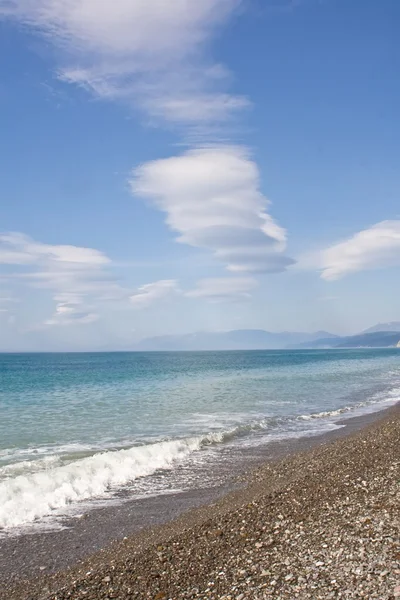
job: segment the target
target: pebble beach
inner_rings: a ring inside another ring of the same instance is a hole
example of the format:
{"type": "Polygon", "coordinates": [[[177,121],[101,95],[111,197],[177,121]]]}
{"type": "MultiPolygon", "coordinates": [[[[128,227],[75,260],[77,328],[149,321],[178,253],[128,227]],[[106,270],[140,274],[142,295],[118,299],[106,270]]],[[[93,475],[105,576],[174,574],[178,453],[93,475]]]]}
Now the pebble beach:
{"type": "Polygon", "coordinates": [[[68,570],[26,581],[2,581],[1,598],[5,600],[112,600],[144,599],[165,600],[204,598],[225,600],[264,599],[294,599],[361,598],[387,600],[400,597],[400,411],[398,406],[387,411],[362,430],[273,462],[266,463],[250,473],[242,489],[230,493],[217,502],[186,513],[171,523],[142,532],[114,543],[68,570]]]}

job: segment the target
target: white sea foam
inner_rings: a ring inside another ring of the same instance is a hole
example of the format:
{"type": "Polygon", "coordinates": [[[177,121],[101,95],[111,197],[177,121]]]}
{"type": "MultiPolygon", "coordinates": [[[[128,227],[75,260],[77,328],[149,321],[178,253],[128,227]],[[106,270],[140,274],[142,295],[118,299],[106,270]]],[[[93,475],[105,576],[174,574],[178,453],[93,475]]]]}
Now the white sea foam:
{"type": "Polygon", "coordinates": [[[17,527],[31,523],[45,516],[83,500],[100,497],[113,489],[153,473],[159,469],[170,469],[204,444],[218,441],[217,436],[207,436],[182,440],[167,441],[116,451],[99,453],[64,465],[28,474],[18,475],[12,479],[6,479],[0,483],[0,528],[17,527]]]}
{"type": "Polygon", "coordinates": [[[2,480],[14,478],[21,475],[30,474],[50,469],[55,467],[61,464],[61,458],[58,456],[44,456],[46,457],[35,460],[24,460],[12,463],[10,463],[0,467],[0,486],[2,480]]]}
{"type": "Polygon", "coordinates": [[[0,467],[0,529],[8,530],[42,522],[50,516],[63,514],[72,507],[80,506],[80,502],[109,498],[112,492],[140,478],[150,476],[160,469],[173,469],[202,447],[227,442],[238,443],[239,438],[252,444],[252,432],[266,432],[253,443],[264,443],[269,440],[314,435],[338,427],[331,421],[349,413],[354,414],[379,410],[398,401],[400,392],[398,388],[376,396],[366,402],[334,410],[295,416],[269,417],[233,427],[228,431],[222,429],[206,435],[160,442],[126,448],[98,451],[92,447],[76,444],[64,446],[2,451],[3,458],[9,458],[12,453],[15,461],[0,467]],[[72,459],[75,453],[87,452],[91,447],[93,455],[72,459]]]}
{"type": "Polygon", "coordinates": [[[307,421],[317,419],[324,419],[344,416],[347,413],[354,413],[350,416],[354,416],[360,414],[380,411],[400,401],[399,390],[395,389],[388,392],[387,391],[384,397],[378,396],[367,401],[329,411],[325,411],[304,415],[300,415],[298,419],[307,421]]]}
{"type": "Polygon", "coordinates": [[[73,455],[79,453],[91,453],[100,452],[109,449],[111,443],[107,440],[90,444],[76,443],[62,444],[44,445],[32,447],[10,448],[5,448],[0,450],[0,462],[9,462],[29,460],[35,460],[41,457],[47,457],[65,455],[73,455]]]}

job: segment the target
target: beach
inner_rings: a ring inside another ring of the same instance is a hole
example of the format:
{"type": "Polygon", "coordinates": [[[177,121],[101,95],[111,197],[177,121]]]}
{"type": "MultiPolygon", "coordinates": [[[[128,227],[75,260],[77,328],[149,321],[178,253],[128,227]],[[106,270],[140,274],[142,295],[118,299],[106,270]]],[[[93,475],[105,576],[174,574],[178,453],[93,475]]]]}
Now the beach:
{"type": "MultiPolygon", "coordinates": [[[[222,599],[267,598],[375,598],[381,600],[400,597],[400,549],[399,545],[400,505],[400,409],[396,406],[336,432],[300,442],[300,446],[281,448],[282,456],[259,465],[240,477],[232,491],[219,491],[220,497],[195,499],[202,506],[188,510],[191,504],[175,507],[177,518],[162,525],[153,526],[108,544],[94,554],[85,548],[86,557],[76,563],[47,574],[47,564],[39,565],[34,578],[32,570],[27,578],[11,576],[12,569],[3,569],[1,598],[17,600],[112,599],[151,599],[206,598],[222,599]]],[[[15,543],[13,551],[8,540],[2,544],[3,563],[13,566],[13,557],[22,557],[24,543],[28,564],[30,548],[26,537],[15,543]]],[[[63,554],[63,548],[57,545],[53,537],[52,554],[63,554]]],[[[57,534],[48,533],[47,541],[57,534]]]]}
{"type": "Polygon", "coordinates": [[[400,227],[398,158],[400,154],[399,0],[0,0],[2,147],[0,258],[0,600],[400,600],[400,227]]]}

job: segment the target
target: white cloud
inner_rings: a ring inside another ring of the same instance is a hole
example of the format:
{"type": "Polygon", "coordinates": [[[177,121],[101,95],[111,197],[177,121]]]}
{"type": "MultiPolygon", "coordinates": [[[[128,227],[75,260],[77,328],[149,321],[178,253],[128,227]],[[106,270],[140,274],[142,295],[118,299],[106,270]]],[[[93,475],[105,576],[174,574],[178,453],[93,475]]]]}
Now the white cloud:
{"type": "Polygon", "coordinates": [[[134,170],[130,184],[133,193],[150,201],[167,214],[167,223],[171,229],[179,233],[178,241],[193,246],[208,249],[233,272],[281,272],[294,261],[283,254],[286,244],[286,233],[266,211],[269,203],[259,190],[259,175],[257,167],[242,147],[224,146],[191,150],[180,156],[145,163],[134,170]]]}
{"type": "Polygon", "coordinates": [[[243,0],[174,0],[170,3],[163,0],[114,0],[110,2],[95,0],[0,0],[0,16],[11,18],[32,27],[61,50],[60,78],[67,82],[83,86],[99,96],[108,99],[121,100],[140,107],[153,117],[158,117],[170,122],[187,123],[224,120],[249,103],[246,99],[226,94],[224,89],[229,78],[225,69],[208,58],[207,45],[216,28],[226,22],[241,4],[243,0]]]}
{"type": "Polygon", "coordinates": [[[106,56],[114,54],[122,58],[136,58],[136,68],[144,69],[156,59],[166,65],[175,58],[180,58],[183,52],[191,53],[207,39],[213,27],[224,21],[240,2],[236,0],[205,0],[199,3],[188,0],[176,0],[169,2],[162,0],[115,0],[111,3],[97,0],[1,0],[0,14],[17,18],[28,24],[38,28],[72,52],[84,50],[95,55],[106,56]]]}
{"type": "Polygon", "coordinates": [[[390,220],[380,222],[365,230],[359,232],[347,240],[335,244],[319,253],[318,259],[322,273],[321,277],[326,280],[333,280],[358,271],[368,270],[400,265],[400,220],[390,220]]]}
{"type": "Polygon", "coordinates": [[[247,277],[223,277],[219,278],[214,278],[204,279],[197,282],[196,288],[185,293],[185,297],[207,299],[213,302],[233,301],[249,299],[251,296],[250,292],[257,286],[257,282],[253,278],[247,277]]]}
{"type": "Polygon", "coordinates": [[[44,325],[51,326],[79,324],[88,324],[97,321],[99,317],[96,313],[83,310],[76,304],[58,303],[54,315],[44,323],[44,325]]]}
{"type": "Polygon", "coordinates": [[[64,292],[58,294],[54,296],[54,300],[62,304],[65,303],[65,304],[74,305],[80,305],[82,301],[82,296],[72,292],[64,292]]]}
{"type": "Polygon", "coordinates": [[[129,297],[134,308],[139,309],[146,308],[154,303],[172,296],[180,292],[179,291],[177,281],[173,280],[162,280],[152,283],[146,284],[138,288],[137,292],[129,297]]]}
{"type": "Polygon", "coordinates": [[[0,294],[0,313],[9,313],[10,311],[10,304],[12,304],[16,302],[16,300],[13,296],[9,295],[2,294],[1,296],[0,294]]]}
{"type": "Polygon", "coordinates": [[[93,323],[99,319],[99,315],[93,312],[93,307],[88,306],[85,302],[85,296],[69,292],[54,295],[54,300],[57,302],[55,311],[52,317],[43,323],[48,326],[62,325],[85,324],[93,323]]]}
{"type": "Polygon", "coordinates": [[[27,265],[45,261],[57,263],[68,263],[77,267],[81,265],[85,267],[90,266],[102,266],[110,263],[110,260],[100,251],[89,248],[66,245],[53,245],[40,243],[33,240],[24,234],[12,232],[0,234],[0,263],[7,264],[16,264],[27,265]]]}
{"type": "Polygon", "coordinates": [[[185,124],[186,123],[200,124],[208,122],[216,123],[227,120],[239,110],[250,107],[250,102],[247,98],[234,96],[224,93],[200,93],[198,94],[177,96],[173,94],[168,96],[164,95],[149,99],[146,103],[146,107],[149,113],[156,117],[160,117],[168,121],[185,124]]]}
{"type": "Polygon", "coordinates": [[[98,301],[107,297],[128,294],[113,279],[108,269],[111,263],[110,259],[103,253],[95,249],[68,245],[54,245],[38,242],[21,233],[2,233],[0,237],[0,264],[12,266],[13,270],[7,272],[8,280],[14,280],[32,287],[51,290],[57,308],[52,318],[45,323],[48,325],[93,322],[97,317],[87,304],[89,299],[98,301]]]}
{"type": "MultiPolygon", "coordinates": [[[[0,296],[0,313],[6,314],[7,312],[8,316],[12,311],[13,305],[18,302],[18,299],[14,297],[11,293],[7,293],[4,291],[0,296]]],[[[15,316],[11,315],[10,315],[8,319],[8,323],[14,322],[13,321],[15,316]]]]}
{"type": "MultiPolygon", "coordinates": [[[[0,0],[0,18],[9,18],[31,28],[57,48],[57,75],[62,81],[83,87],[100,98],[127,103],[143,111],[147,120],[176,125],[184,132],[214,142],[220,138],[223,125],[251,104],[247,97],[229,94],[231,76],[227,68],[212,59],[209,45],[217,28],[225,24],[244,4],[246,0],[172,0],[114,0],[110,2],[95,0],[0,0]]],[[[180,242],[211,251],[228,270],[238,273],[280,272],[295,261],[285,256],[286,233],[267,212],[269,201],[260,193],[258,168],[245,149],[234,146],[197,148],[174,158],[150,162],[135,170],[131,181],[132,191],[148,199],[167,214],[167,224],[178,233],[180,242]]],[[[130,295],[111,279],[107,268],[110,264],[108,257],[95,249],[37,243],[20,234],[11,234],[10,239],[0,238],[0,263],[24,265],[27,270],[18,276],[31,286],[52,289],[57,306],[52,321],[59,322],[80,314],[92,314],[92,295],[105,299],[130,295]],[[79,303],[58,296],[67,293],[79,296],[79,303]]],[[[141,307],[171,294],[176,282],[167,280],[143,286],[131,299],[132,306],[141,307]]],[[[232,290],[231,296],[243,296],[247,290],[232,290]]]]}

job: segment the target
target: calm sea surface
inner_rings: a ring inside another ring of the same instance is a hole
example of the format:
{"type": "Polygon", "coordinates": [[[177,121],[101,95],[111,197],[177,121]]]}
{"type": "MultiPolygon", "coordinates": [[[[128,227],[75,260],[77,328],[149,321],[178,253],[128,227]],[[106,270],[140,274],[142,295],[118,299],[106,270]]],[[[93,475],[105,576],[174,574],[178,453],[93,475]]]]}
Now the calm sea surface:
{"type": "Polygon", "coordinates": [[[262,445],[274,440],[315,434],[338,427],[338,419],[384,408],[400,400],[400,351],[395,349],[377,350],[189,352],[183,353],[4,354],[0,356],[0,532],[14,532],[40,526],[52,526],[64,515],[85,510],[100,503],[121,501],[121,490],[124,497],[168,492],[207,484],[205,474],[233,448],[262,445]]]}

